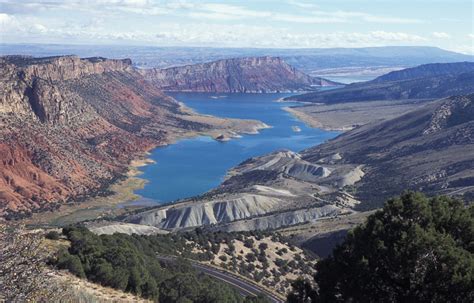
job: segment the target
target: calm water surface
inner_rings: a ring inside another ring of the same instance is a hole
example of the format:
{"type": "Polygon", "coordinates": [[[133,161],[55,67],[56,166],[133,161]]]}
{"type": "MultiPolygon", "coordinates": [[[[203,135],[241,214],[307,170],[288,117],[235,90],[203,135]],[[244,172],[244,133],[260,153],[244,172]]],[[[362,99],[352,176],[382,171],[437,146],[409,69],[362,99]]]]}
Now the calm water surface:
{"type": "Polygon", "coordinates": [[[173,93],[173,97],[200,113],[223,117],[249,119],[257,119],[273,127],[262,130],[256,135],[245,135],[241,138],[225,142],[218,142],[208,137],[200,137],[182,140],[172,145],[155,149],[150,157],[157,162],[142,168],[143,173],[141,177],[149,180],[144,189],[135,192],[144,198],[134,203],[164,203],[201,194],[219,185],[227,170],[249,158],[278,150],[286,149],[297,151],[316,145],[336,136],[338,133],[308,127],[281,108],[285,106],[296,105],[296,103],[279,103],[273,101],[289,95],[285,94],[220,94],[188,93],[173,93]],[[302,131],[294,132],[292,126],[298,126],[302,131]]]}

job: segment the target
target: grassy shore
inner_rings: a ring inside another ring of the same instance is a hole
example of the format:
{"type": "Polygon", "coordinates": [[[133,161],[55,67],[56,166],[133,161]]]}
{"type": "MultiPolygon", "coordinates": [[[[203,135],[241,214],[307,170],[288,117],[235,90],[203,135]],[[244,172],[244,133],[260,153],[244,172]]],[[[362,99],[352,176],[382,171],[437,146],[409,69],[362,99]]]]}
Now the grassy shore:
{"type": "Polygon", "coordinates": [[[321,123],[312,117],[308,115],[303,112],[293,109],[295,108],[287,107],[283,107],[283,109],[293,115],[294,117],[303,122],[308,126],[314,128],[320,128],[324,129],[322,123],[321,123]]]}
{"type": "MultiPolygon", "coordinates": [[[[83,221],[98,219],[111,216],[116,216],[135,208],[141,208],[141,206],[137,206],[117,207],[118,205],[141,198],[133,192],[144,187],[148,181],[139,177],[141,172],[139,168],[149,164],[154,163],[154,161],[148,158],[149,153],[145,153],[142,157],[131,161],[124,180],[113,183],[108,189],[112,194],[105,196],[98,196],[89,198],[85,201],[68,203],[53,212],[36,213],[29,217],[21,221],[30,226],[62,226],[83,221]]],[[[221,130],[211,130],[204,132],[185,131],[176,133],[170,137],[167,143],[172,144],[179,140],[199,136],[201,135],[215,137],[222,133],[230,135],[239,132],[245,132],[249,133],[265,127],[265,125],[252,122],[249,127],[249,120],[225,119],[209,117],[214,124],[220,123],[221,130]]]]}
{"type": "Polygon", "coordinates": [[[112,195],[92,197],[82,202],[63,205],[57,211],[34,214],[32,217],[24,220],[27,225],[45,226],[61,226],[82,221],[100,218],[111,215],[118,215],[126,211],[126,208],[119,208],[117,205],[141,198],[133,192],[144,187],[147,181],[138,177],[142,173],[138,168],[154,162],[149,159],[140,159],[132,161],[126,174],[126,179],[117,182],[111,185],[109,189],[112,193],[112,195]]]}
{"type": "Polygon", "coordinates": [[[394,118],[408,112],[425,105],[428,100],[384,100],[380,101],[352,102],[328,104],[309,104],[299,107],[285,107],[284,109],[303,122],[310,127],[318,128],[330,131],[347,131],[359,126],[378,121],[394,118]]]}

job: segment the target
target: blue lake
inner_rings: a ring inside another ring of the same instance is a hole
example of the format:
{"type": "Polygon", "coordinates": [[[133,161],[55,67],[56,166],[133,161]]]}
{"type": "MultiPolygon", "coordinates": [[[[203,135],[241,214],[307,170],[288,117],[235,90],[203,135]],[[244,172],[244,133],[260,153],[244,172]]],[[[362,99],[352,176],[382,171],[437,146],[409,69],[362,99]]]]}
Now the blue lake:
{"type": "Polygon", "coordinates": [[[175,144],[154,149],[150,158],[157,162],[140,169],[144,172],[140,177],[149,180],[144,189],[135,192],[144,198],[131,204],[164,203],[201,194],[219,185],[228,170],[234,166],[251,157],[257,156],[283,149],[298,151],[321,143],[336,136],[338,132],[326,131],[309,127],[282,109],[282,107],[298,104],[273,102],[280,98],[288,96],[288,94],[215,94],[193,93],[174,93],[170,95],[200,113],[224,117],[260,120],[273,127],[269,129],[262,129],[258,135],[244,135],[240,138],[225,142],[219,142],[205,136],[180,140],[175,144]],[[298,126],[302,132],[295,132],[292,126],[298,126]]]}

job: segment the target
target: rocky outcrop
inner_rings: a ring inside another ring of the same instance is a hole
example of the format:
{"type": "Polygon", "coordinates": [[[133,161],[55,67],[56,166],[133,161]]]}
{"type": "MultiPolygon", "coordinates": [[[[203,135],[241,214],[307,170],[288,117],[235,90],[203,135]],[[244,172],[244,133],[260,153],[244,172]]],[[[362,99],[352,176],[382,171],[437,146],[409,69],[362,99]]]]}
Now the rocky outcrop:
{"type": "Polygon", "coordinates": [[[146,225],[133,224],[118,222],[104,222],[102,223],[95,223],[87,226],[88,229],[94,233],[100,235],[105,234],[110,235],[115,233],[119,233],[131,235],[133,234],[144,235],[148,235],[165,234],[168,232],[152,226],[146,225]]]}
{"type": "Polygon", "coordinates": [[[10,144],[4,143],[0,143],[0,200],[2,208],[11,210],[13,212],[19,212],[41,207],[45,200],[52,202],[42,207],[53,209],[58,206],[54,202],[62,201],[71,191],[58,180],[54,178],[38,167],[34,165],[27,149],[15,143],[10,144]]]}
{"type": "Polygon", "coordinates": [[[65,82],[79,81],[90,76],[116,72],[128,72],[132,73],[130,60],[107,60],[103,58],[97,58],[81,59],[75,56],[36,58],[20,56],[7,56],[0,58],[1,76],[1,85],[0,114],[10,113],[15,116],[22,115],[34,116],[41,121],[53,124],[68,122],[71,118],[82,114],[91,115],[91,106],[82,100],[78,100],[78,96],[64,87],[65,82]]]}
{"type": "Polygon", "coordinates": [[[221,225],[215,228],[218,230],[229,232],[261,230],[273,230],[288,226],[317,221],[319,219],[326,217],[335,216],[343,212],[340,208],[334,205],[324,205],[326,206],[306,209],[301,209],[267,215],[246,220],[241,220],[221,225]]]}
{"type": "Polygon", "coordinates": [[[188,201],[143,212],[130,216],[126,220],[133,223],[149,225],[172,230],[205,225],[216,225],[218,229],[229,231],[246,230],[260,230],[273,229],[317,220],[323,217],[333,216],[347,211],[358,202],[351,197],[340,195],[330,196],[336,189],[347,185],[351,185],[360,180],[353,176],[361,169],[349,165],[336,169],[332,172],[328,163],[316,164],[303,160],[300,154],[289,151],[279,151],[268,155],[249,159],[233,169],[228,174],[225,181],[217,188],[202,196],[188,201]]]}
{"type": "Polygon", "coordinates": [[[314,181],[321,178],[326,178],[331,174],[331,170],[329,168],[319,165],[310,163],[301,159],[301,155],[291,151],[277,151],[266,156],[260,157],[246,161],[245,164],[240,165],[230,174],[237,172],[240,174],[244,174],[253,171],[261,170],[272,171],[306,181],[314,181]]]}
{"type": "Polygon", "coordinates": [[[21,73],[21,77],[26,80],[35,78],[39,78],[48,81],[62,81],[81,78],[93,75],[99,75],[104,73],[122,71],[131,71],[132,67],[132,63],[130,59],[117,60],[113,59],[108,59],[100,57],[95,57],[82,59],[76,56],[64,56],[40,58],[36,58],[20,56],[6,56],[3,60],[13,64],[22,69],[21,73]]]}
{"type": "MultiPolygon", "coordinates": [[[[305,192],[300,189],[306,188],[307,184],[318,184],[326,187],[335,189],[354,184],[359,181],[364,174],[360,166],[348,165],[335,165],[335,160],[310,162],[303,159],[301,154],[290,151],[278,151],[266,155],[249,159],[229,171],[227,178],[216,190],[221,193],[232,192],[239,188],[251,188],[262,189],[262,184],[271,184],[265,191],[269,194],[272,190],[275,193],[288,191],[291,192],[296,190],[296,196],[300,195],[305,192]],[[285,180],[293,180],[301,184],[297,187],[293,187],[285,183],[285,180]],[[282,181],[284,187],[280,189],[274,187],[275,184],[279,185],[282,181]]],[[[333,159],[338,159],[339,155],[335,155],[333,159]]]]}
{"type": "Polygon", "coordinates": [[[183,66],[164,69],[144,69],[140,71],[146,79],[161,89],[171,91],[212,92],[245,93],[259,93],[304,91],[313,90],[318,87],[325,86],[337,85],[337,83],[324,79],[309,76],[285,63],[283,60],[277,57],[250,57],[248,58],[241,58],[227,59],[201,64],[183,66]]]}
{"type": "Polygon", "coordinates": [[[447,100],[434,111],[430,120],[430,122],[426,129],[423,130],[423,134],[426,135],[432,134],[443,130],[447,128],[468,122],[474,117],[474,104],[470,98],[453,98],[447,100]]]}
{"type": "Polygon", "coordinates": [[[200,116],[186,108],[151,85],[132,67],[130,60],[110,60],[102,58],[81,59],[74,56],[39,58],[9,56],[0,59],[0,217],[12,218],[25,216],[37,211],[51,210],[70,200],[79,201],[92,195],[107,194],[109,184],[122,177],[128,166],[129,161],[154,146],[165,144],[178,135],[212,131],[226,136],[242,131],[253,132],[265,126],[257,121],[243,121],[205,116],[200,116]]]}
{"type": "Polygon", "coordinates": [[[232,198],[221,200],[213,200],[200,203],[189,203],[182,205],[176,205],[149,211],[128,218],[127,221],[134,223],[154,226],[167,229],[174,229],[201,226],[233,221],[265,214],[277,208],[282,202],[276,198],[271,198],[259,195],[252,195],[248,194],[237,198],[232,198]]]}

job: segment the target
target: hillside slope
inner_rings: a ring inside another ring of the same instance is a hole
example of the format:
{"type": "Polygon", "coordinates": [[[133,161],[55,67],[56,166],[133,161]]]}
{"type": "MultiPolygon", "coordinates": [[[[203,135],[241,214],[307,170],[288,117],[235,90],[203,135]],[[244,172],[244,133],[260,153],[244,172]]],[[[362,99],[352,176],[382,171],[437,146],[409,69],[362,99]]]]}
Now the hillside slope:
{"type": "Polygon", "coordinates": [[[154,85],[161,89],[168,91],[218,92],[243,93],[249,93],[280,92],[314,90],[315,87],[336,85],[337,83],[320,78],[311,77],[285,63],[282,59],[275,57],[250,57],[248,58],[242,58],[226,59],[207,63],[162,69],[145,69],[139,70],[144,76],[148,80],[154,85]]]}
{"type": "Polygon", "coordinates": [[[392,81],[398,81],[415,79],[428,77],[441,76],[447,76],[451,75],[455,76],[460,74],[467,73],[474,71],[474,62],[461,62],[457,63],[437,63],[427,64],[388,73],[377,78],[370,82],[378,83],[392,81]]]}
{"type": "Polygon", "coordinates": [[[420,99],[431,99],[442,98],[457,95],[462,95],[469,94],[474,92],[474,63],[470,62],[461,62],[457,63],[429,64],[393,72],[387,74],[379,77],[371,81],[351,84],[339,89],[328,91],[315,92],[287,98],[289,100],[296,100],[308,102],[327,103],[349,102],[383,100],[420,99]]]}
{"type": "Polygon", "coordinates": [[[234,131],[253,132],[263,125],[259,122],[230,120],[197,115],[149,84],[131,65],[130,60],[110,60],[102,58],[80,59],[74,56],[39,58],[12,56],[0,58],[0,216],[23,216],[35,211],[53,209],[72,198],[76,200],[92,194],[103,194],[110,183],[123,176],[130,161],[152,147],[169,142],[178,136],[216,130],[220,133],[231,135],[234,131]]]}
{"type": "Polygon", "coordinates": [[[364,208],[378,207],[383,200],[397,194],[406,189],[418,190],[432,194],[447,194],[454,193],[473,198],[474,188],[474,94],[466,96],[453,97],[432,102],[425,106],[396,118],[376,123],[366,125],[343,134],[327,143],[301,152],[304,160],[314,163],[319,163],[322,159],[336,153],[340,154],[340,160],[335,162],[341,165],[363,165],[365,174],[355,186],[356,197],[366,203],[360,204],[364,208]]]}

